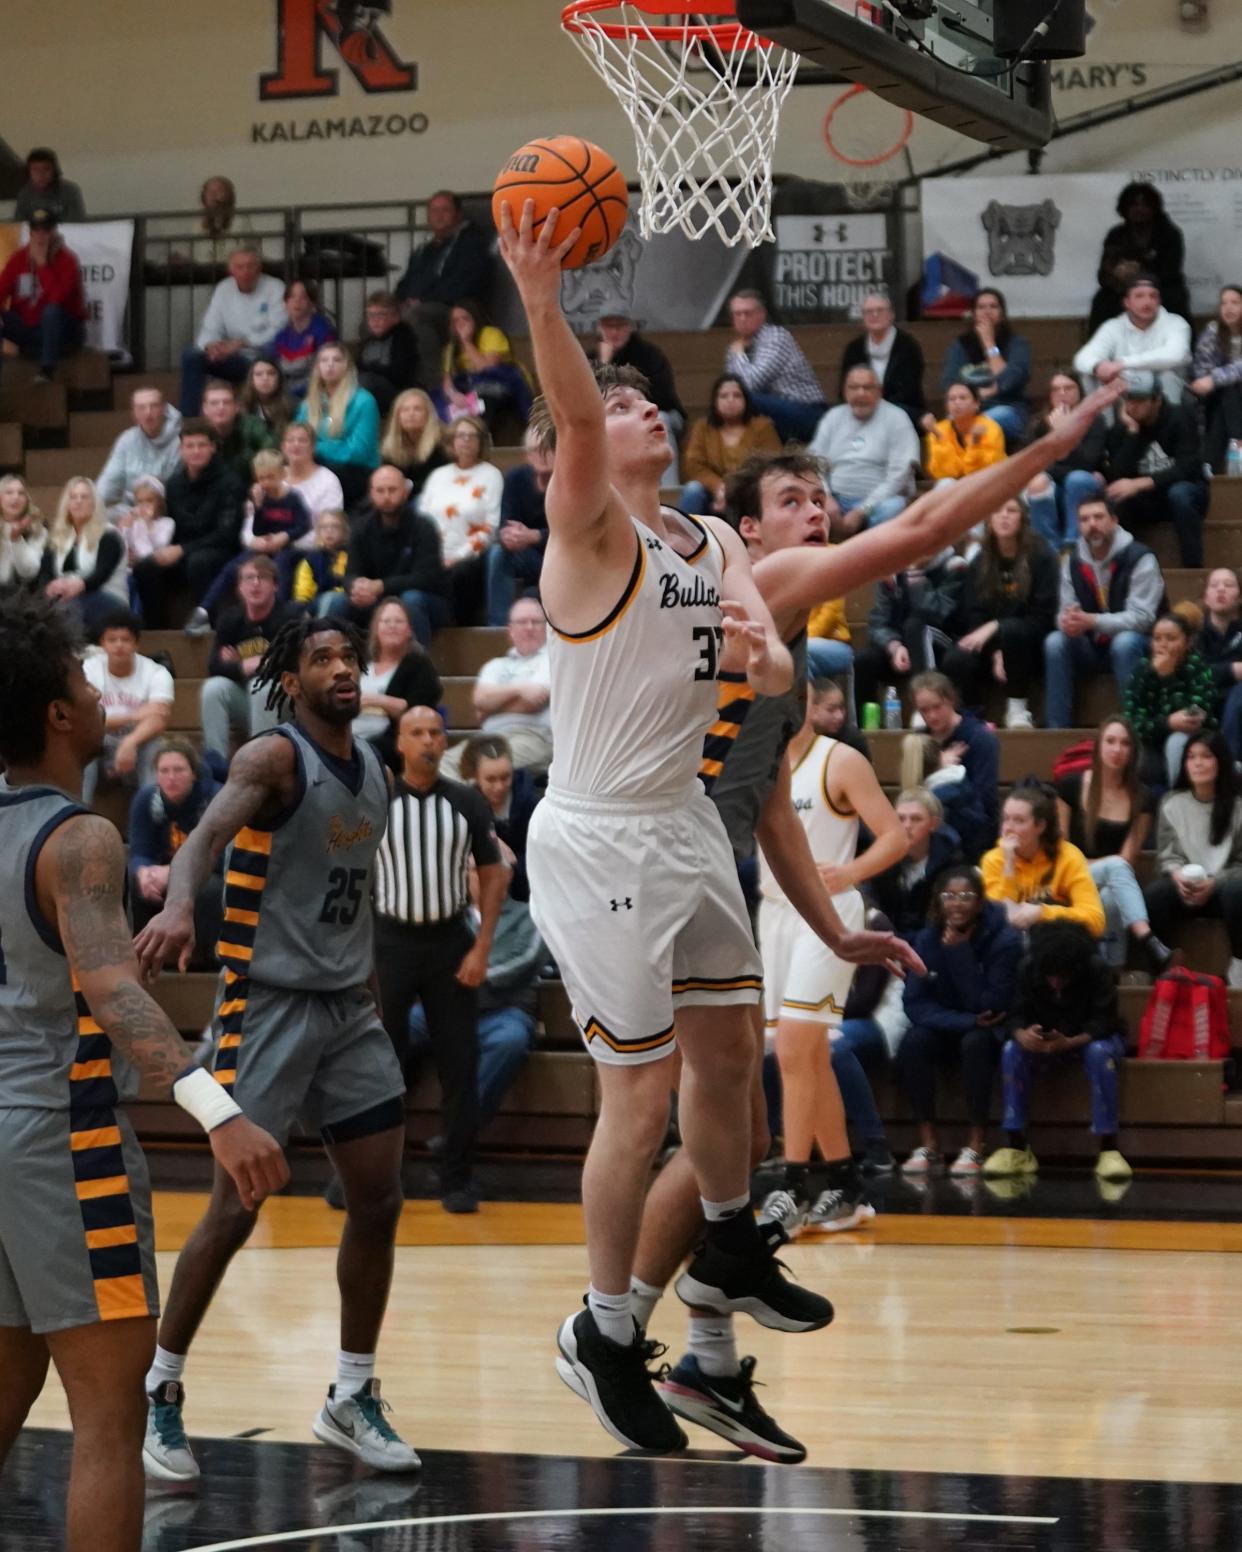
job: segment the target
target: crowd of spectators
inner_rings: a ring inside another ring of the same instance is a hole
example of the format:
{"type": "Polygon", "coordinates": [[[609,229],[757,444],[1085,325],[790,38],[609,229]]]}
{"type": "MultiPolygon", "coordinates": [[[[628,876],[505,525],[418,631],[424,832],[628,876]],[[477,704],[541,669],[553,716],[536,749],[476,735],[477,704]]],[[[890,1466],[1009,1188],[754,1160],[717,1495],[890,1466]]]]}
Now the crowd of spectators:
{"type": "MultiPolygon", "coordinates": [[[[891,1162],[862,1069],[890,1054],[920,1129],[912,1176],[940,1164],[934,1073],[948,1061],[963,1068],[970,1131],[956,1173],[1031,1174],[1025,1103],[1031,1079],[1052,1057],[1082,1049],[1102,1158],[1116,1171],[1117,971],[1129,961],[1158,974],[1184,918],[1219,916],[1231,942],[1230,983],[1242,986],[1242,588],[1231,569],[1211,571],[1200,600],[1174,600],[1150,538],[1167,530],[1185,567],[1201,567],[1211,486],[1242,439],[1242,288],[1225,287],[1216,316],[1193,338],[1177,233],[1148,185],[1129,186],[1106,244],[1088,337],[1034,405],[1032,349],[996,288],[980,290],[928,389],[925,353],[880,293],[863,299],[861,332],[843,350],[832,407],[820,375],[757,291],[739,290],[727,303],[732,334],[703,416],[688,421],[673,362],[626,311],[599,317],[590,346],[595,359],[643,371],[680,461],[668,474],[685,511],[724,514],[728,478],[750,456],[798,439],[822,462],[834,543],[897,516],[924,482],[952,482],[1007,455],[1069,414],[1090,387],[1124,377],[1125,396],[1068,457],[995,512],[962,546],[930,554],[877,585],[864,644],[854,650],[843,600],[826,600],[811,620],[811,670],[845,685],[820,687],[840,738],[865,748],[866,711],[905,694],[900,818],[907,856],[867,883],[872,909],[916,946],[934,973],[901,989],[868,982],[834,1054],[863,1118],[868,1159],[891,1162]],[[1110,675],[1117,711],[1099,726],[1088,759],[1056,780],[1018,785],[1001,804],[996,718],[1007,729],[1070,728],[1084,680],[1110,675]],[[1006,1145],[988,1157],[991,1090],[1002,1072],[1006,1145]],[[1155,875],[1141,883],[1140,852],[1155,842],[1155,875]]],[[[100,650],[87,663],[108,715],[108,747],[87,778],[132,789],[133,881],[139,912],[158,908],[172,854],[201,814],[237,743],[275,720],[250,681],[280,624],[302,609],[347,617],[370,634],[358,736],[376,741],[395,770],[427,743],[426,708],[444,725],[435,633],[452,624],[507,627],[510,649],[480,666],[471,701],[480,735],[436,754],[436,770],[477,787],[490,807],[512,882],[488,941],[488,976],[479,1000],[478,1116],[493,1115],[533,1038],[535,980],[546,957],[525,911],[525,831],[551,758],[546,621],[538,596],[554,455],[527,429],[521,459],[503,471],[490,459],[495,432],[521,438],[537,385],[484,309],[492,275],[488,238],[447,190],[430,200],[430,233],[394,289],[370,292],[360,339],[344,343],[309,278],[284,284],[266,273],[225,179],[203,186],[203,222],[220,238],[226,271],[182,360],[180,409],[142,383],[131,394],[132,425],[117,438],[96,478],[74,477],[46,518],[19,477],[0,478],[0,591],[39,589],[77,612],[100,650]],[[143,626],[212,636],[199,705],[203,752],[166,735],[175,691],[167,666],[139,652],[143,626]]],[[[81,197],[48,153],[31,152],[27,242],[0,274],[0,330],[50,378],[82,338],[82,278],[57,222],[81,216],[81,197]]],[[[438,1041],[414,1010],[409,1052],[438,1041]]]]}

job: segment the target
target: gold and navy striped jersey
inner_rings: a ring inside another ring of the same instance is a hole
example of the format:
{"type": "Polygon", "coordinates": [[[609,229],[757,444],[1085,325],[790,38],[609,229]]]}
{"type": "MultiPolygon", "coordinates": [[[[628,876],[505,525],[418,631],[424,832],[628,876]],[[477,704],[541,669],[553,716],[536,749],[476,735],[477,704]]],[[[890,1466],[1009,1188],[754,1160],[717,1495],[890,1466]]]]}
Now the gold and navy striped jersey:
{"type": "Polygon", "coordinates": [[[297,756],[298,797],[271,825],[247,825],[233,838],[225,862],[224,921],[216,950],[231,975],[293,990],[340,991],[366,982],[372,969],[372,882],[375,857],[388,819],[388,784],[380,758],[367,742],[355,739],[352,771],[321,748],[293,722],[259,736],[289,738],[297,756]]]}
{"type": "Polygon", "coordinates": [[[719,810],[736,858],[740,861],[754,855],[755,833],[760,817],[774,785],[789,742],[805,720],[807,684],[807,640],[805,630],[787,644],[795,667],[791,689],[778,696],[757,696],[743,675],[721,675],[716,718],[704,742],[700,779],[719,810]]]}
{"type": "Polygon", "coordinates": [[[594,629],[568,634],[549,621],[550,701],[554,754],[549,777],[551,787],[582,796],[659,798],[681,794],[691,787],[698,771],[704,734],[713,721],[723,630],[720,605],[725,556],[719,540],[697,519],[666,509],[664,519],[689,531],[696,543],[685,557],[634,517],[635,555],[631,577],[612,611],[594,629]]]}

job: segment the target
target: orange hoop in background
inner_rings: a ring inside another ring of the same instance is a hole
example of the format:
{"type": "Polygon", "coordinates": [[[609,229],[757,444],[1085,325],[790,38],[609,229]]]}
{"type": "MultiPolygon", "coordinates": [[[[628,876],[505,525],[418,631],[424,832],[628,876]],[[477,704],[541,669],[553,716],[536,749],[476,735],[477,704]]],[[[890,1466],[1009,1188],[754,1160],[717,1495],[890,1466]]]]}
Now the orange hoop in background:
{"type": "Polygon", "coordinates": [[[904,110],[905,118],[903,130],[891,148],[879,155],[868,158],[851,157],[838,150],[832,141],[831,128],[835,115],[851,99],[869,92],[869,88],[857,82],[848,88],[829,108],[823,122],[823,134],[825,142],[832,156],[845,165],[857,168],[870,168],[882,165],[901,153],[906,147],[911,137],[914,125],[914,113],[908,109],[904,110]]]}
{"type": "MultiPolygon", "coordinates": [[[[635,9],[650,16],[694,15],[701,16],[712,14],[731,19],[719,23],[649,24],[642,31],[657,41],[681,43],[711,41],[725,52],[757,48],[760,43],[759,37],[736,21],[736,0],[714,0],[706,6],[687,0],[627,0],[635,9]]],[[[572,33],[581,34],[583,17],[595,17],[597,13],[620,9],[619,0],[572,0],[563,7],[561,15],[562,28],[572,33]]],[[[599,31],[614,40],[627,39],[634,34],[635,28],[622,22],[594,22],[599,31]]]]}

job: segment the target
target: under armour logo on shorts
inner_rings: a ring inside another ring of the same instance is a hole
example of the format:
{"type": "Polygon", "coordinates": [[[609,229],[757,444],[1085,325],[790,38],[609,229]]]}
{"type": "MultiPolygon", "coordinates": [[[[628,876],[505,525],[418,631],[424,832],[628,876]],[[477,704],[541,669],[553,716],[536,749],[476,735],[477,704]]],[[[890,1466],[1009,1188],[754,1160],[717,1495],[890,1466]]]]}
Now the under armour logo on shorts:
{"type": "Polygon", "coordinates": [[[632,910],[632,897],[626,897],[623,899],[611,899],[610,904],[612,912],[617,912],[622,909],[632,910]]]}

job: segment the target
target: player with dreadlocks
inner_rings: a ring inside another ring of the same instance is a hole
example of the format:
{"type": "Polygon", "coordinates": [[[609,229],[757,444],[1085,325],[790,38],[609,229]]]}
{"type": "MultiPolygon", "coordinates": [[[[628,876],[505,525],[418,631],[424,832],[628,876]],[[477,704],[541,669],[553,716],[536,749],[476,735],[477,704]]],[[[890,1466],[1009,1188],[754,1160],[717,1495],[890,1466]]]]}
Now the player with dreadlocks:
{"type": "MultiPolygon", "coordinates": [[[[371,885],[374,860],[387,823],[391,782],[374,749],[352,737],[366,652],[359,634],[343,620],[299,619],[287,623],[271,642],[254,677],[273,710],[292,709],[292,720],[251,740],[235,755],[226,783],[173,861],[165,907],[140,934],[135,947],[149,976],[170,960],[184,970],[194,946],[194,899],[227,845],[224,922],[217,951],[224,968],[214,1074],[252,1118],[284,1143],[296,1121],[319,1130],[343,1187],[346,1215],[338,1260],[342,1334],[336,1379],[312,1427],[317,1437],[386,1472],[417,1469],[420,1459],[390,1427],[374,1373],[376,1346],[390,1287],[396,1229],[402,1203],[405,1082],[377,1010],[372,953],[371,885]]],[[[146,1387],[151,1400],[144,1457],[149,1474],[167,1480],[190,1481],[200,1474],[182,1425],[183,1375],[189,1345],[233,1256],[249,1237],[257,1215],[240,1204],[218,1167],[208,1208],[179,1257],[146,1387]]]]}

